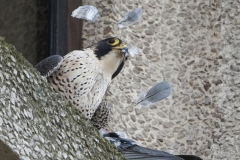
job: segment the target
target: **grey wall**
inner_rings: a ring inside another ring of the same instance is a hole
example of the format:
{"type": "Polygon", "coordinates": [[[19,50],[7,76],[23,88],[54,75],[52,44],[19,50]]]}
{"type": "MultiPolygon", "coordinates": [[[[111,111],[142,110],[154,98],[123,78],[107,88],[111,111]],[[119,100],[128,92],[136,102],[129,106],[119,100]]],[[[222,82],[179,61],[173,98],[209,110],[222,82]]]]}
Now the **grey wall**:
{"type": "Polygon", "coordinates": [[[139,48],[139,54],[135,57],[129,60],[121,73],[113,82],[108,91],[106,99],[112,103],[112,112],[108,128],[114,131],[126,131],[129,137],[136,139],[139,143],[152,148],[164,150],[170,150],[176,154],[196,154],[200,156],[204,159],[239,159],[240,129],[240,62],[239,44],[240,40],[239,24],[240,20],[239,10],[240,2],[228,0],[227,1],[215,0],[162,0],[154,1],[146,0],[142,1],[138,0],[112,0],[108,1],[84,1],[83,4],[91,4],[97,7],[101,16],[97,23],[84,22],[82,39],[85,47],[105,37],[116,36],[129,43],[136,44],[139,48]],[[173,94],[168,98],[148,108],[139,108],[134,105],[137,97],[140,92],[149,88],[156,83],[163,80],[167,80],[172,84],[173,94]],[[140,22],[125,29],[119,29],[116,24],[126,13],[137,7],[142,7],[144,13],[140,22]]]}

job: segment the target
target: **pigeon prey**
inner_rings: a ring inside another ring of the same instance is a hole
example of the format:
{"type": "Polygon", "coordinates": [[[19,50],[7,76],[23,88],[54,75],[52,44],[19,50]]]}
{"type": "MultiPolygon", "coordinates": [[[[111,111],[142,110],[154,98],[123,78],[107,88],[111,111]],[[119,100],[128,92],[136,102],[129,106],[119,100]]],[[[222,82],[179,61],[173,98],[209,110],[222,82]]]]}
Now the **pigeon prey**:
{"type": "Polygon", "coordinates": [[[115,132],[110,132],[108,133],[103,130],[100,130],[100,134],[112,144],[116,147],[119,152],[121,152],[124,157],[129,160],[202,160],[201,158],[194,155],[173,155],[169,153],[162,151],[152,149],[140,146],[134,141],[130,139],[120,137],[120,135],[115,132]]]}

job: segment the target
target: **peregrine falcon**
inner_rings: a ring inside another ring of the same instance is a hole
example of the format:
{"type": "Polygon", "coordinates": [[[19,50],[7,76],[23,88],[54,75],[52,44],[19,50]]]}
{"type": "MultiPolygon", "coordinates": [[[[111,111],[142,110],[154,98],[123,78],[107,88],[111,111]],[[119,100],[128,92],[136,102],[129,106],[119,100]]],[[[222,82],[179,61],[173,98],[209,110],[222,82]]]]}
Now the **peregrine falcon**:
{"type": "MultiPolygon", "coordinates": [[[[100,41],[83,50],[76,50],[69,53],[63,57],[56,55],[50,57],[42,61],[34,67],[43,75],[46,76],[49,83],[51,83],[54,88],[62,93],[66,98],[70,102],[88,119],[91,119],[95,113],[98,108],[99,111],[99,106],[104,96],[108,86],[111,83],[112,79],[116,77],[122,69],[129,55],[127,46],[119,38],[111,37],[100,41]]],[[[96,122],[96,116],[94,120],[96,122]]]]}

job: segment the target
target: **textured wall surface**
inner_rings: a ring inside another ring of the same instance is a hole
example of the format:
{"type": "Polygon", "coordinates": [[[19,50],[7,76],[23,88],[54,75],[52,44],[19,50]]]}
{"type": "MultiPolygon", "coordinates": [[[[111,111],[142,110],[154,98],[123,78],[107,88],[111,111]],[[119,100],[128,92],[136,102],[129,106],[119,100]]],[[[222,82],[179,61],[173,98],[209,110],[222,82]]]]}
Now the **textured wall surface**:
{"type": "Polygon", "coordinates": [[[9,160],[15,160],[12,153],[8,156],[2,155],[2,153],[10,152],[8,148],[4,147],[3,143],[11,148],[21,159],[28,160],[58,159],[56,160],[67,159],[73,160],[78,159],[82,160],[89,159],[122,159],[120,153],[115,150],[114,147],[104,140],[99,134],[97,130],[92,127],[88,121],[81,117],[77,110],[66,102],[60,95],[61,94],[54,91],[47,82],[45,78],[41,76],[32,66],[29,62],[24,59],[16,50],[13,46],[8,44],[0,36],[0,148],[1,158],[8,157],[9,160]]]}
{"type": "Polygon", "coordinates": [[[195,154],[206,160],[235,159],[240,159],[240,52],[240,1],[222,0],[158,0],[154,1],[148,0],[125,0],[93,1],[89,2],[85,0],[83,4],[90,4],[96,6],[99,10],[100,17],[97,23],[93,23],[85,21],[83,28],[83,41],[84,47],[103,38],[112,36],[116,36],[129,43],[136,44],[139,48],[139,54],[135,57],[130,59],[119,76],[114,80],[109,89],[106,98],[112,105],[111,116],[108,128],[114,131],[126,131],[129,137],[133,138],[143,145],[156,149],[169,150],[179,154],[195,154]],[[147,90],[156,83],[166,79],[171,83],[173,90],[173,94],[166,99],[148,108],[140,108],[134,104],[139,93],[143,90],[147,90]],[[127,28],[119,29],[116,24],[127,12],[132,10],[137,7],[143,7],[143,16],[141,21],[127,28]]]}

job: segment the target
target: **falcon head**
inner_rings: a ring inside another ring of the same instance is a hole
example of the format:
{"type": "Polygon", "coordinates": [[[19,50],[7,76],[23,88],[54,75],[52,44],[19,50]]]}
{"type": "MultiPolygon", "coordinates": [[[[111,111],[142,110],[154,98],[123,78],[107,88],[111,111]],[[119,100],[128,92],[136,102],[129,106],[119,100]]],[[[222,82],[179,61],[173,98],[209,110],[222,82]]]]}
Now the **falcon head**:
{"type": "Polygon", "coordinates": [[[118,38],[114,37],[110,38],[108,38],[100,41],[96,44],[94,45],[95,47],[95,53],[98,58],[98,59],[102,59],[105,55],[113,53],[115,53],[116,56],[123,59],[123,61],[127,60],[128,56],[129,56],[128,52],[128,48],[126,44],[124,44],[122,40],[118,38]]]}
{"type": "Polygon", "coordinates": [[[94,54],[95,54],[101,64],[104,71],[106,71],[107,74],[111,75],[111,79],[115,78],[119,73],[123,67],[125,62],[129,56],[128,49],[127,45],[120,39],[115,37],[111,37],[113,38],[108,38],[100,41],[90,47],[91,48],[94,50],[94,54]]]}

